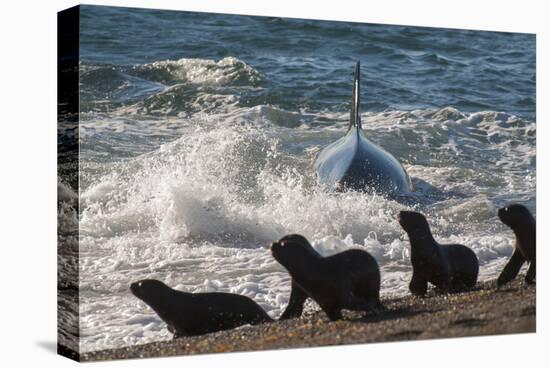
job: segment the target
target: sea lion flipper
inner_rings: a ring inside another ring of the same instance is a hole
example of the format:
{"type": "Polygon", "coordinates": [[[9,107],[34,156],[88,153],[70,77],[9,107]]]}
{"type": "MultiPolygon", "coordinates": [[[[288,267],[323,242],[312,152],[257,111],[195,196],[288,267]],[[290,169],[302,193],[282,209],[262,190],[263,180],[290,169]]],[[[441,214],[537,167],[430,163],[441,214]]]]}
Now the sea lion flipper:
{"type": "Polygon", "coordinates": [[[427,290],[427,281],[422,277],[417,274],[418,273],[413,272],[413,274],[409,287],[410,290],[413,295],[422,296],[426,294],[427,290]]]}
{"type": "Polygon", "coordinates": [[[535,283],[536,273],[536,260],[532,260],[531,262],[525,278],[525,282],[528,284],[533,284],[535,283]]]}
{"type": "Polygon", "coordinates": [[[497,280],[497,286],[501,286],[507,283],[515,278],[519,272],[520,268],[525,263],[525,259],[519,250],[515,249],[510,259],[504,268],[497,280]]]}
{"type": "Polygon", "coordinates": [[[362,300],[363,303],[362,310],[366,311],[371,314],[374,315],[378,315],[380,312],[385,311],[385,308],[378,299],[373,299],[369,300],[362,300]]]}
{"type": "Polygon", "coordinates": [[[308,297],[306,293],[292,280],[292,285],[290,298],[287,307],[283,313],[278,320],[283,320],[292,318],[296,318],[300,317],[303,311],[303,306],[305,301],[308,297]]]}
{"type": "Polygon", "coordinates": [[[320,306],[322,309],[326,314],[330,320],[331,321],[336,321],[342,319],[342,314],[341,309],[337,305],[329,304],[321,304],[320,306]]]}
{"type": "Polygon", "coordinates": [[[372,314],[377,314],[385,310],[378,297],[364,297],[360,294],[353,292],[348,292],[347,296],[341,298],[346,299],[346,304],[342,307],[350,310],[359,311],[366,311],[372,314]]]}
{"type": "Polygon", "coordinates": [[[459,280],[460,281],[451,281],[451,286],[448,291],[448,292],[453,293],[457,293],[464,292],[468,291],[472,289],[472,287],[459,280]]]}

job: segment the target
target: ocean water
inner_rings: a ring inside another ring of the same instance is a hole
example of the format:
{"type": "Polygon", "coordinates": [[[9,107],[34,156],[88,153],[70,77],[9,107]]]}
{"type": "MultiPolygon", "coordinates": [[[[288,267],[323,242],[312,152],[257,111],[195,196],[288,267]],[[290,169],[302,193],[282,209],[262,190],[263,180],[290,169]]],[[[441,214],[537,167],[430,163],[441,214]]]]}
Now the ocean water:
{"type": "MultiPolygon", "coordinates": [[[[401,209],[419,210],[426,214],[439,243],[462,243],[473,249],[480,259],[482,280],[496,277],[513,249],[513,235],[496,217],[496,208],[510,202],[524,203],[536,215],[535,35],[258,17],[82,6],[81,29],[80,213],[70,212],[70,204],[59,211],[60,226],[80,224],[80,335],[82,352],[168,339],[172,336],[151,309],[129,293],[129,283],[145,278],[156,278],[175,288],[192,292],[216,291],[238,293],[252,298],[274,317],[278,317],[287,304],[291,279],[270,255],[269,243],[289,233],[304,234],[318,251],[327,255],[351,248],[363,248],[376,257],[382,269],[382,296],[406,295],[411,274],[408,239],[395,218],[401,209]],[[357,60],[362,64],[362,119],[366,135],[401,161],[412,178],[419,204],[409,206],[358,192],[327,193],[318,186],[312,164],[320,148],[344,135],[349,117],[354,66],[357,60]]],[[[59,182],[60,201],[76,201],[75,187],[59,182]]]]}

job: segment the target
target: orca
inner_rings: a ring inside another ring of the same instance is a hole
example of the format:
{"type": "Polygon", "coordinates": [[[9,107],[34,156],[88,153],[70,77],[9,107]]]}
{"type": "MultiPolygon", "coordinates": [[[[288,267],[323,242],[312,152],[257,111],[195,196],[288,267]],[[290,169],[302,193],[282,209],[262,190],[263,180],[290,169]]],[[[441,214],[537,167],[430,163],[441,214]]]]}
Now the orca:
{"type": "Polygon", "coordinates": [[[355,75],[352,96],[352,105],[348,130],[346,135],[322,149],[316,159],[314,166],[318,174],[319,182],[334,191],[344,191],[349,190],[375,193],[394,198],[408,195],[412,190],[412,183],[406,171],[399,161],[389,153],[368,139],[362,129],[360,110],[360,62],[356,62],[355,75]]]}

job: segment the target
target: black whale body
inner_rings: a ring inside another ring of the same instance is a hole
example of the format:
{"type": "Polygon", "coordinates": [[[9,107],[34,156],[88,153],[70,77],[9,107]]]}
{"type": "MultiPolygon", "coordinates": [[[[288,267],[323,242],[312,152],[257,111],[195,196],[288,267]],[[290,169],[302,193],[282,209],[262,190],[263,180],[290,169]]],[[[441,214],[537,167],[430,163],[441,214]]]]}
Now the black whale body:
{"type": "Polygon", "coordinates": [[[411,181],[407,173],[398,160],[389,153],[366,138],[362,130],[360,117],[359,102],[360,63],[356,64],[354,86],[352,98],[352,108],[349,127],[347,134],[323,149],[316,158],[315,167],[318,173],[319,181],[331,189],[342,190],[371,191],[390,196],[397,196],[410,193],[412,189],[411,181]]]}

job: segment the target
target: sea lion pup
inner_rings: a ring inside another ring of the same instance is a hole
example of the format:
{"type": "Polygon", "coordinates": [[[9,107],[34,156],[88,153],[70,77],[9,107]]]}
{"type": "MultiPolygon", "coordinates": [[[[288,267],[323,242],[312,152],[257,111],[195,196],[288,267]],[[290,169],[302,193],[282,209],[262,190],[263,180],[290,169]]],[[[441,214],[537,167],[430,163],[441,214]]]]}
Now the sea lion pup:
{"type": "Polygon", "coordinates": [[[376,312],[383,309],[379,299],[380,283],[380,272],[376,260],[368,252],[357,249],[352,249],[327,257],[323,257],[317,253],[307,240],[301,235],[294,234],[285,236],[272,244],[271,249],[274,258],[287,269],[292,278],[292,289],[289,304],[279,320],[301,316],[303,309],[303,304],[308,297],[312,298],[322,309],[332,321],[342,318],[341,309],[376,312]]]}
{"type": "Polygon", "coordinates": [[[517,275],[524,262],[528,261],[530,264],[525,279],[526,284],[534,284],[536,275],[536,220],[525,206],[518,204],[512,204],[498,210],[498,216],[502,222],[511,228],[515,234],[516,238],[515,248],[512,256],[504,268],[497,280],[497,285],[500,286],[514,279],[517,275]]]}
{"type": "Polygon", "coordinates": [[[199,335],[212,332],[234,328],[246,324],[256,324],[273,321],[262,308],[249,298],[241,295],[225,293],[188,293],[175,290],[158,280],[146,279],[131,284],[130,288],[132,293],[151,307],[168,326],[168,330],[176,337],[199,335]]]}
{"type": "Polygon", "coordinates": [[[411,247],[411,261],[413,269],[413,275],[409,287],[412,294],[421,296],[426,294],[428,282],[436,286],[438,291],[446,293],[465,291],[472,288],[476,284],[479,268],[479,263],[476,255],[471,249],[463,245],[455,244],[441,245],[436,242],[432,235],[426,218],[420,213],[409,211],[401,211],[398,218],[401,226],[407,232],[411,247]]]}

